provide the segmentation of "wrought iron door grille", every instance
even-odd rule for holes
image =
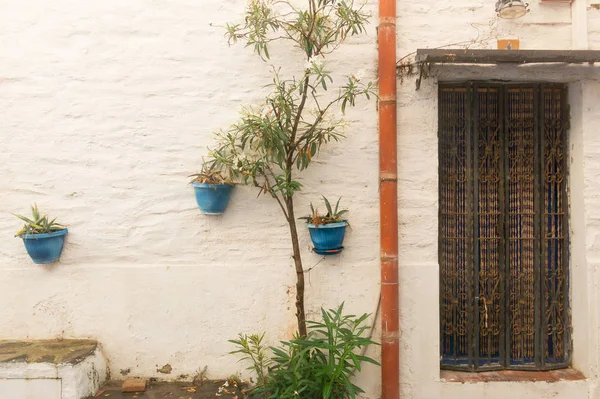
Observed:
[[[548,369],[568,366],[570,351],[570,317],[568,300],[567,156],[567,86],[554,84],[493,84],[471,82],[439,85],[439,232],[441,359],[442,368],[473,370],[516,369]]]

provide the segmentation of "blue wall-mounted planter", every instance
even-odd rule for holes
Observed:
[[[26,249],[35,264],[45,264],[55,262],[60,256],[64,245],[65,237],[68,232],[68,228],[51,233],[37,234],[26,234],[20,236],[23,240]]]
[[[212,184],[192,183],[195,193],[196,201],[202,213],[209,215],[216,215],[223,214],[229,202],[234,185],[226,184]]]
[[[343,249],[342,245],[348,223],[344,221],[342,222],[316,225],[312,224],[307,224],[310,234],[310,236],[314,246],[313,251],[318,254],[325,255],[330,255],[340,253]]]

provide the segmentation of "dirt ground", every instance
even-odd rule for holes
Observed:
[[[197,384],[182,382],[155,382],[149,381],[145,392],[135,393],[121,393],[122,381],[110,381],[101,388],[96,395],[86,399],[104,398],[109,399],[120,399],[125,398],[130,399],[134,398],[139,399],[162,399],[166,398],[173,399],[242,399],[244,396],[242,391],[245,387],[236,386],[237,382],[230,380],[206,380],[201,384]]]

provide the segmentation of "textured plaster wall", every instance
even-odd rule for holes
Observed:
[[[598,206],[598,155],[595,150],[597,138],[597,99],[600,92],[598,67],[553,65],[509,66],[446,66],[433,66],[431,78],[424,80],[419,91],[415,91],[415,77],[409,77],[399,86],[398,111],[400,253],[401,397],[422,399],[445,398],[598,398],[598,307],[596,303],[598,282],[596,257],[600,254],[600,248],[594,248],[597,223],[590,215]],[[573,365],[589,378],[585,381],[550,383],[541,382],[515,383],[451,383],[440,380],[439,363],[439,309],[437,245],[437,200],[438,195],[437,144],[437,91],[439,82],[492,79],[518,81],[554,81],[568,83],[571,103],[570,160],[571,176],[569,182],[571,201],[571,299],[574,349]],[[520,38],[521,49],[570,49],[572,39],[570,6],[566,4],[545,5],[532,0],[530,14],[518,21],[492,20],[491,2],[426,2],[398,2],[398,57],[402,58],[419,48],[435,48],[440,46],[463,47],[470,41],[472,48],[496,48],[496,38]],[[600,45],[591,25],[599,23],[595,9],[588,9],[589,39],[590,48]]]
[[[587,20],[589,36],[589,49],[600,49],[600,0],[588,0],[587,9]]]
[[[0,0],[0,230],[5,239],[0,241],[0,338],[91,337],[102,343],[113,377],[121,377],[121,369],[135,375],[175,378],[208,366],[208,377],[224,377],[246,368],[228,353],[233,347],[226,341],[241,332],[267,331],[271,344],[289,337],[295,326],[294,306],[295,282],[287,227],[275,202],[246,187],[238,187],[224,217],[200,216],[187,175],[199,170],[202,156],[212,141],[211,132],[235,121],[242,104],[259,101],[270,79],[270,64],[261,61],[242,45],[227,47],[223,25],[241,15],[247,1],[216,0],[159,2],[146,0],[86,2],[62,0],[47,3],[28,1],[17,3]],[[297,216],[307,215],[309,201],[319,202],[322,194],[335,199],[341,195],[352,225],[342,254],[325,260],[309,251],[308,233],[298,220],[305,267],[319,265],[306,276],[308,316],[315,317],[320,307],[335,307],[345,300],[348,312],[375,312],[379,293],[376,102],[361,101],[347,115],[348,125],[345,143],[329,146],[308,172],[300,175],[304,188],[297,201]],[[70,233],[60,262],[51,266],[34,266],[19,240],[11,237],[21,224],[10,213],[26,213],[33,202],[69,226]],[[375,22],[364,36],[350,41],[330,63],[338,76],[362,69],[373,79],[376,66]],[[295,49],[272,48],[272,64],[283,64],[282,74],[302,72],[304,61]],[[378,391],[377,368],[364,372],[365,386],[371,393]],[[173,367],[170,375],[156,372],[167,363]],[[375,346],[370,354],[378,357]]]
[[[520,398],[597,398],[598,368],[598,307],[596,301],[599,281],[597,273],[598,262],[594,260],[600,253],[593,245],[599,228],[590,215],[597,206],[597,192],[592,183],[598,176],[598,157],[595,153],[597,124],[594,98],[600,91],[600,74],[590,67],[546,66],[537,65],[518,67],[445,66],[433,68],[434,77],[426,80],[419,91],[402,86],[401,95],[405,100],[399,105],[400,128],[405,133],[399,135],[399,147],[404,153],[399,162],[401,231],[400,251],[401,333],[401,387],[405,398],[505,398],[509,396]],[[440,380],[439,369],[439,312],[437,246],[437,162],[427,162],[413,155],[417,150],[406,150],[417,147],[426,152],[421,158],[437,159],[437,89],[439,82],[468,80],[470,79],[504,79],[514,81],[552,81],[568,83],[572,125],[569,138],[570,158],[569,162],[570,172],[569,188],[571,201],[570,229],[571,241],[571,304],[573,324],[573,366],[585,374],[587,381],[508,383],[495,382],[462,384]],[[431,248],[432,260],[422,261],[409,256],[419,246]],[[418,211],[402,204],[416,203],[419,198],[433,202],[431,213],[426,205]],[[428,115],[418,115],[417,109],[429,101],[433,109]],[[422,250],[421,260],[429,253],[426,248]],[[410,235],[414,234],[421,234],[419,241]],[[420,126],[411,130],[408,126]]]
[[[128,369],[130,374],[174,378],[208,366],[209,376],[220,377],[241,370],[226,341],[240,332],[268,331],[272,342],[290,335],[295,323],[293,312],[294,281],[287,231],[276,204],[247,187],[238,187],[224,217],[200,216],[185,176],[196,171],[214,130],[233,122],[242,103],[259,101],[270,68],[241,46],[227,48],[220,26],[242,12],[244,0],[85,2],[61,0],[46,4],[0,0],[0,111],[0,193],[0,229],[6,238],[0,242],[0,338],[92,337],[102,342],[113,377]],[[599,307],[595,303],[598,279],[600,217],[594,209],[600,209],[597,143],[599,76],[593,67],[444,67],[415,92],[413,77],[399,86],[399,159],[401,370],[402,391],[406,398],[572,398],[597,397]],[[452,384],[440,381],[438,335],[437,194],[437,84],[438,80],[498,79],[570,81],[574,115],[580,118],[573,152],[572,197],[583,207],[572,226],[578,248],[573,279],[574,361],[590,380],[571,383]],[[302,177],[304,189],[297,203],[297,214],[304,214],[310,201],[342,195],[352,224],[342,255],[323,260],[309,251],[308,234],[300,228],[305,266],[319,265],[307,275],[307,306],[312,317],[320,306],[332,307],[343,301],[354,312],[375,312],[378,296],[379,266],[377,118],[375,102],[362,102],[346,116],[350,123],[344,143],[331,145]],[[491,1],[409,1],[398,2],[398,58],[422,48],[477,41],[472,47],[495,48],[495,38],[519,38],[525,49],[569,49],[572,41],[570,5],[542,5],[532,0],[530,15],[515,21],[496,21]],[[20,224],[9,212],[24,213],[33,201],[68,225],[71,231],[60,263],[47,267],[33,266],[18,239],[8,239]],[[376,71],[375,20],[365,35],[340,48],[330,65],[342,74],[364,68],[373,79]],[[273,49],[273,64],[283,63],[285,73],[302,68],[302,60],[291,50]],[[379,370],[373,366],[361,374],[359,384],[367,388],[367,397],[379,397]],[[598,10],[588,7],[589,47],[597,48]],[[156,371],[167,363],[174,368],[169,376]],[[376,13],[376,0],[367,5]]]

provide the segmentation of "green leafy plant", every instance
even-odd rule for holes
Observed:
[[[251,396],[262,396],[272,399],[302,398],[309,399],[334,399],[355,398],[357,394],[364,392],[361,388],[352,383],[351,379],[354,374],[361,371],[363,362],[379,365],[377,361],[358,352],[362,349],[374,343],[366,334],[369,328],[364,321],[370,316],[366,313],[359,317],[352,315],[343,315],[343,304],[336,309],[327,310],[321,309],[322,322],[307,321],[309,331],[306,337],[299,336],[288,342],[282,342],[280,347],[270,347],[273,354],[268,375],[258,379],[258,383],[251,392]],[[241,348],[231,353],[241,353],[245,355],[243,359],[249,360],[254,363],[249,369],[258,370],[265,365],[257,362],[257,356],[248,356],[248,347],[241,339],[229,341]],[[253,347],[252,352],[265,351],[260,338],[259,348]]]
[[[242,354],[240,361],[250,361],[251,365],[246,369],[253,371],[257,378],[257,385],[262,386],[266,383],[266,379],[268,368],[271,363],[270,359],[267,356],[267,350],[263,343],[265,333],[261,334],[262,335],[256,334],[246,335],[240,334],[237,340],[229,340],[229,342],[234,344],[240,348],[229,353],[234,354]]]
[[[51,220],[45,215],[41,215],[37,206],[37,204],[31,205],[32,216],[32,220],[22,215],[12,214],[26,223],[15,235],[15,237],[31,234],[40,234],[49,233],[65,229],[66,227],[56,222],[56,218]]]
[[[310,216],[302,217],[299,219],[305,219],[307,223],[310,223],[316,225],[334,223],[343,222],[342,215],[349,211],[346,209],[339,210],[339,205],[341,197],[337,201],[334,210],[332,207],[328,199],[324,196],[321,198],[323,198],[327,212],[325,215],[319,215],[318,209],[314,208],[313,204],[311,202],[310,207],[311,212]]]
[[[219,142],[218,148],[209,150],[208,156],[203,157],[201,173],[190,175],[193,179],[190,183],[215,184],[235,184],[235,180],[239,177],[240,173],[237,163],[238,153],[235,146],[236,142],[236,138],[230,134],[225,134],[218,131],[215,135]]]
[[[294,210],[294,195],[303,188],[296,175],[307,168],[325,144],[345,138],[345,123],[336,109],[344,113],[362,97],[368,99],[375,94],[375,86],[363,80],[363,71],[348,74],[344,82],[336,87],[325,58],[333,52],[349,37],[365,32],[370,15],[364,8],[364,3],[357,4],[352,0],[305,0],[304,4],[287,0],[249,0],[242,23],[226,25],[229,44],[242,41],[264,60],[270,58],[269,46],[274,42],[288,42],[292,48],[299,48],[306,62],[300,74],[287,79],[282,77],[279,68],[273,66],[271,83],[267,85],[270,92],[260,104],[244,106],[238,121],[229,128],[216,133],[217,143],[208,155],[211,163],[217,170],[226,170],[244,183],[256,186],[262,194],[268,195],[276,200],[289,227],[296,277],[296,314],[300,336],[307,336],[304,297],[304,273]]]

